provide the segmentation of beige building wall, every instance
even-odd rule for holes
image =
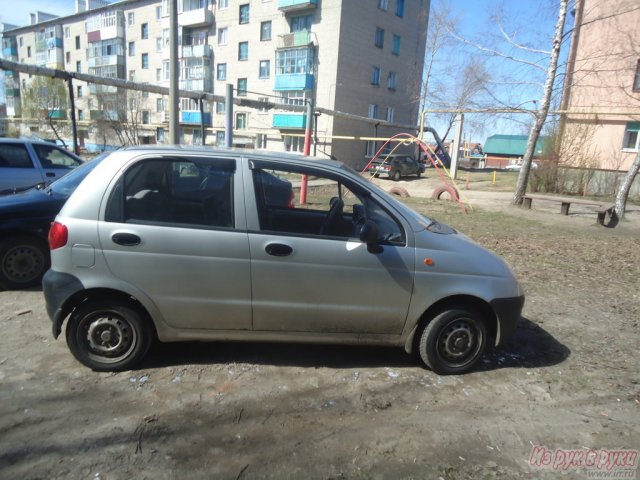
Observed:
[[[640,120],[640,87],[638,78],[640,65],[640,11],[637,0],[583,0],[583,15],[576,47],[576,57],[569,94],[568,110],[572,111],[589,112],[589,115],[567,115],[563,144],[563,158],[569,165],[627,170],[638,152],[638,143],[633,141],[633,131]]]

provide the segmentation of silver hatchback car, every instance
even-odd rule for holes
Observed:
[[[136,147],[112,153],[89,174],[66,203],[53,224],[49,236],[52,265],[43,280],[47,308],[57,339],[67,318],[66,339],[72,354],[83,364],[97,371],[128,370],[143,358],[154,338],[164,342],[192,340],[238,340],[390,345],[417,352],[424,363],[438,374],[466,373],[476,365],[488,344],[501,344],[513,333],[524,303],[524,295],[511,269],[503,260],[451,228],[416,213],[341,163],[282,154],[238,150]],[[306,201],[302,205],[300,195],[306,187]]]

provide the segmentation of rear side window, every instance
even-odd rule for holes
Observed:
[[[61,168],[72,169],[82,164],[83,163],[62,150],[53,146],[33,144],[33,147],[40,161],[43,168]]]
[[[24,145],[16,144],[3,144],[0,148],[0,168],[6,167],[7,168],[35,168]]]
[[[218,159],[199,159],[152,159],[138,162],[125,173],[114,190],[107,206],[106,220],[116,222],[150,224],[165,224],[190,227],[234,227],[233,182],[236,167],[234,160]]]

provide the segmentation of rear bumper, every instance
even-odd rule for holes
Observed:
[[[502,345],[514,334],[521,315],[525,300],[525,295],[516,297],[495,299],[489,302],[496,315],[498,323],[495,346]]]
[[[45,274],[43,278],[43,291],[45,299],[47,312],[53,323],[52,327],[52,331],[54,338],[58,337],[61,331],[62,323],[69,312],[63,307],[67,300],[76,293],[84,289],[82,283],[75,276],[65,273],[57,272],[50,269]]]

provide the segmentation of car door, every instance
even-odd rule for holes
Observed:
[[[244,212],[243,203],[241,174],[234,159],[202,157],[156,157],[142,159],[128,167],[112,189],[99,230],[102,251],[116,282],[125,282],[130,290],[141,293],[158,307],[166,323],[177,329],[234,330],[251,329],[251,294],[249,249]]]
[[[255,215],[248,215],[249,241],[251,251],[253,328],[260,331],[365,334],[400,334],[405,321],[413,287],[414,249],[408,246],[404,228],[397,220],[372,199],[361,200],[349,186],[349,182],[333,173],[326,173],[309,167],[281,166],[256,161],[252,163],[251,175],[244,177],[248,212],[255,208]],[[379,218],[381,234],[387,238],[380,254],[369,253],[366,246],[357,237],[365,216]],[[262,180],[267,173],[286,184],[293,195],[293,203],[275,202],[276,195],[265,188]],[[307,174],[309,179],[307,203],[300,204],[300,174]],[[291,198],[280,193],[279,198]]]
[[[33,150],[40,163],[46,183],[50,183],[61,177],[73,169],[79,166],[83,163],[81,160],[71,155],[67,152],[59,148],[54,145],[50,145],[33,143],[30,146]]]
[[[40,170],[34,163],[24,143],[4,142],[0,144],[0,190],[11,189],[18,189],[33,186],[44,181]]]

